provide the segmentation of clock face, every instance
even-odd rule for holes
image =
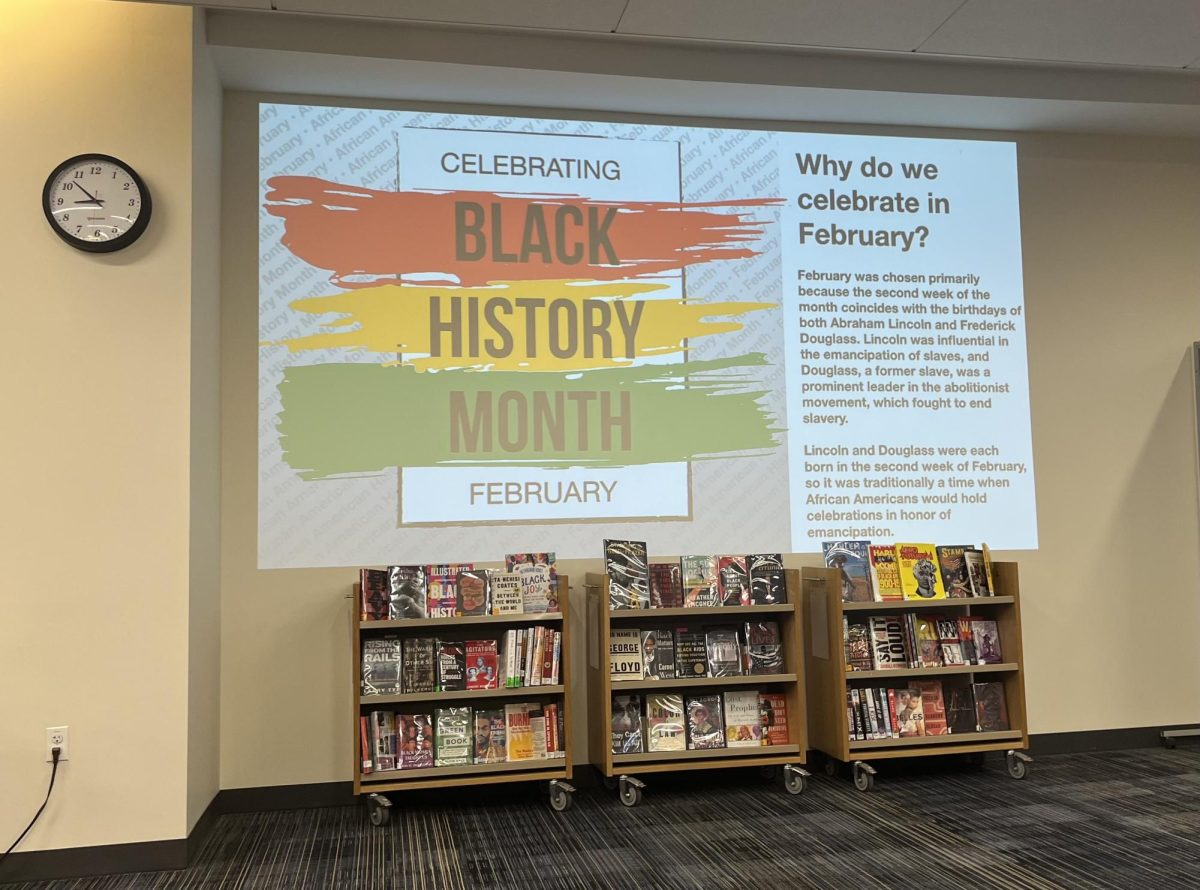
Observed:
[[[44,212],[56,233],[73,246],[92,252],[108,252],[128,246],[140,236],[148,223],[151,209],[149,192],[141,178],[129,166],[110,156],[89,153],[62,162],[49,177],[43,191]]]

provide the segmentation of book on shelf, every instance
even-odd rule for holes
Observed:
[[[646,542],[605,539],[604,544],[604,560],[609,582],[609,605],[611,610],[645,609],[649,607],[649,575]]]
[[[1003,662],[1000,639],[997,624],[994,620],[977,618],[972,615],[971,622],[972,632],[976,653],[976,663],[981,664],[997,664]]]
[[[943,692],[945,700],[946,720],[950,734],[970,733],[978,731],[978,727],[973,688],[970,678],[965,676],[954,676],[943,679]]]
[[[918,600],[941,599],[946,597],[945,589],[942,585],[935,547],[930,544],[899,543],[895,544],[897,564],[904,600]]]
[[[611,752],[615,754],[643,753],[642,712],[642,703],[640,695],[614,695],[612,699]]]
[[[693,630],[687,627],[680,627],[675,632],[676,675],[679,679],[700,678],[709,676],[708,660],[705,636],[703,632]]]
[[[781,554],[754,554],[747,556],[751,605],[768,605],[783,604],[787,602],[787,595],[785,577]]]
[[[396,730],[395,713],[388,711],[372,711],[370,715],[371,743],[372,757],[375,771],[383,771],[394,770],[398,768],[396,755]]]
[[[466,661],[465,644],[460,641],[438,641],[437,665],[438,685],[438,691],[460,691],[466,689],[465,674]]]
[[[506,716],[504,708],[488,708],[474,710],[474,760],[475,764],[504,762],[507,758]]]
[[[1004,686],[1002,682],[995,681],[991,682],[976,683],[973,690],[976,704],[976,714],[979,731],[985,732],[1010,730],[1010,726],[1007,712]]]
[[[758,692],[760,721],[763,728],[762,733],[762,744],[767,745],[787,745],[789,741],[789,735],[786,698],[783,693],[769,692]]]
[[[427,617],[427,601],[426,580],[424,568],[418,565],[403,565],[388,567],[389,597],[389,618],[393,620],[410,619],[422,619]]]
[[[510,570],[502,572],[493,572],[491,576],[492,614],[497,615],[523,614],[524,610],[522,579],[520,574]]]
[[[679,563],[649,563],[650,603],[651,608],[678,608],[683,606],[683,598],[682,577]]]
[[[511,762],[533,759],[533,743],[530,713],[532,706],[527,703],[512,703],[504,705],[505,729],[507,748],[507,760]]]
[[[398,750],[398,765],[401,770],[431,768],[434,764],[432,714],[396,714],[396,726]]]
[[[985,560],[985,554],[982,549],[970,548],[965,551],[964,557],[973,596],[980,597],[986,597],[995,595],[995,591],[992,585],[992,572],[989,559]]]
[[[644,672],[640,633],[637,629],[621,628],[610,628],[609,663],[610,676],[614,681],[629,680],[639,680],[643,678]]]
[[[705,632],[709,677],[739,676],[743,674],[742,663],[742,653],[737,630],[733,628],[712,628]]]
[[[556,555],[552,552],[531,552],[525,553],[507,554],[505,558],[506,570],[521,577],[523,612],[530,614],[538,614],[551,613],[560,611],[557,587]]]
[[[719,556],[717,569],[718,591],[722,606],[741,606],[750,605],[749,576],[746,556]]]
[[[870,669],[879,670],[891,670],[907,668],[909,660],[904,641],[903,624],[897,615],[870,616],[868,621],[871,649]]]
[[[715,556],[689,555],[681,557],[680,563],[685,607],[709,608],[721,605],[718,586],[718,561]]]
[[[914,680],[911,685],[920,690],[925,735],[930,736],[946,735],[949,731],[943,690],[943,686],[940,680]]]
[[[676,678],[674,643],[673,636],[669,630],[655,630],[640,631],[643,668],[644,679],[672,680]]]
[[[871,632],[866,622],[851,622],[843,615],[844,642],[846,665],[849,670],[858,671],[866,671],[874,669],[872,650],[872,641]]]
[[[937,616],[921,615],[914,618],[917,632],[917,644],[918,666],[923,668],[928,667],[939,667],[943,666],[941,647],[941,641],[937,627]]]
[[[686,749],[686,734],[683,696],[677,693],[652,693],[646,695],[646,748],[650,752],[682,751]]]
[[[752,675],[769,675],[782,673],[784,666],[783,648],[778,621],[748,621],[744,623],[743,628],[746,643],[745,648],[745,673]]]
[[[843,602],[872,602],[874,598],[871,586],[870,566],[868,556],[869,541],[840,541],[838,542],[826,542],[822,544],[825,566],[839,570],[841,598]]]
[[[721,695],[697,695],[686,698],[687,721],[687,749],[694,750],[725,748],[724,728],[721,711]]]
[[[971,548],[963,545],[945,546],[938,545],[936,551],[944,589],[948,598],[965,598],[973,596],[973,592],[970,581],[969,572],[965,557],[966,551]]]
[[[371,746],[371,732],[368,715],[361,715],[359,719],[360,753],[360,772],[364,775],[370,774],[373,770],[373,762]]]
[[[530,759],[546,759],[548,755],[548,734],[545,707],[537,703],[532,703],[527,706],[530,728],[530,734],[532,755]]]
[[[918,737],[926,735],[924,723],[924,715],[921,689],[915,685],[905,688],[897,688],[896,693],[896,703],[899,737]]]
[[[492,689],[499,687],[498,649],[496,640],[467,640],[465,644],[465,689],[470,690]]]
[[[361,696],[401,694],[402,644],[400,638],[392,634],[364,636],[362,642]]]
[[[387,569],[360,569],[360,621],[373,621],[388,620],[390,615],[388,573]]]
[[[470,707],[440,707],[434,709],[434,732],[435,750],[434,763],[436,767],[468,764],[472,763],[472,712]]]
[[[964,664],[977,664],[977,651],[975,645],[972,624],[970,616],[956,618],[960,648]]]
[[[457,616],[457,579],[460,572],[474,569],[473,563],[425,565],[427,614],[429,618],[452,618]]]
[[[883,602],[904,600],[896,555],[895,545],[873,545],[868,546],[868,556],[873,594],[876,600]]]
[[[490,571],[485,569],[471,569],[459,572],[456,582],[456,615],[462,617],[475,617],[490,614]]]
[[[762,746],[762,726],[760,712],[759,695],[756,690],[729,690],[724,693],[724,721],[727,747],[739,747]]]
[[[437,684],[436,653],[437,641],[432,638],[420,637],[403,640],[403,657],[402,670],[404,694],[424,693],[435,692]]]
[[[946,666],[957,666],[966,664],[963,654],[962,644],[959,635],[958,622],[954,617],[935,616],[935,622],[940,642],[942,659]]]

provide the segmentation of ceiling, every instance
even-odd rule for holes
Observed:
[[[1200,68],[1200,2],[1196,0],[741,0],[468,0],[172,0],[189,5],[405,21],[744,43],[797,47],[1167,69]]]

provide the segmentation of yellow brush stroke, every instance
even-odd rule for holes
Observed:
[[[491,286],[471,288],[406,284],[365,287],[333,295],[299,299],[290,304],[293,309],[310,314],[339,316],[322,323],[323,332],[264,344],[285,346],[291,351],[343,348],[401,355],[403,363],[425,371],[455,368],[492,368],[500,370],[561,371],[630,366],[626,338],[613,308],[610,321],[611,356],[605,356],[603,341],[593,337],[593,356],[584,355],[582,331],[576,355],[566,358],[555,357],[549,349],[549,323],[545,309],[537,310],[534,334],[535,356],[529,356],[528,332],[523,310],[499,317],[514,337],[512,352],[507,357],[494,358],[483,348],[489,340],[499,347],[499,340],[481,312],[485,300],[494,297],[573,301],[581,319],[583,300],[625,301],[630,319],[637,303],[643,307],[632,350],[634,358],[683,352],[685,340],[737,331],[744,326],[732,318],[778,305],[765,302],[698,302],[651,294],[667,290],[670,285],[650,282],[580,282],[560,281],[498,282]],[[442,323],[449,319],[449,298],[477,298],[480,309],[479,356],[444,354],[451,350],[451,336],[441,334],[441,357],[430,357],[431,298],[440,298]],[[468,332],[463,330],[462,351],[469,350]],[[467,303],[461,304],[465,328]]]

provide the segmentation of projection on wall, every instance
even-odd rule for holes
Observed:
[[[1029,414],[1015,148],[1008,142],[907,139],[265,104],[260,106],[259,565],[264,568],[502,559],[503,553],[553,549],[560,558],[600,556],[603,537],[646,539],[653,554],[816,551],[830,539],[916,540],[1022,549],[1037,547]]]

